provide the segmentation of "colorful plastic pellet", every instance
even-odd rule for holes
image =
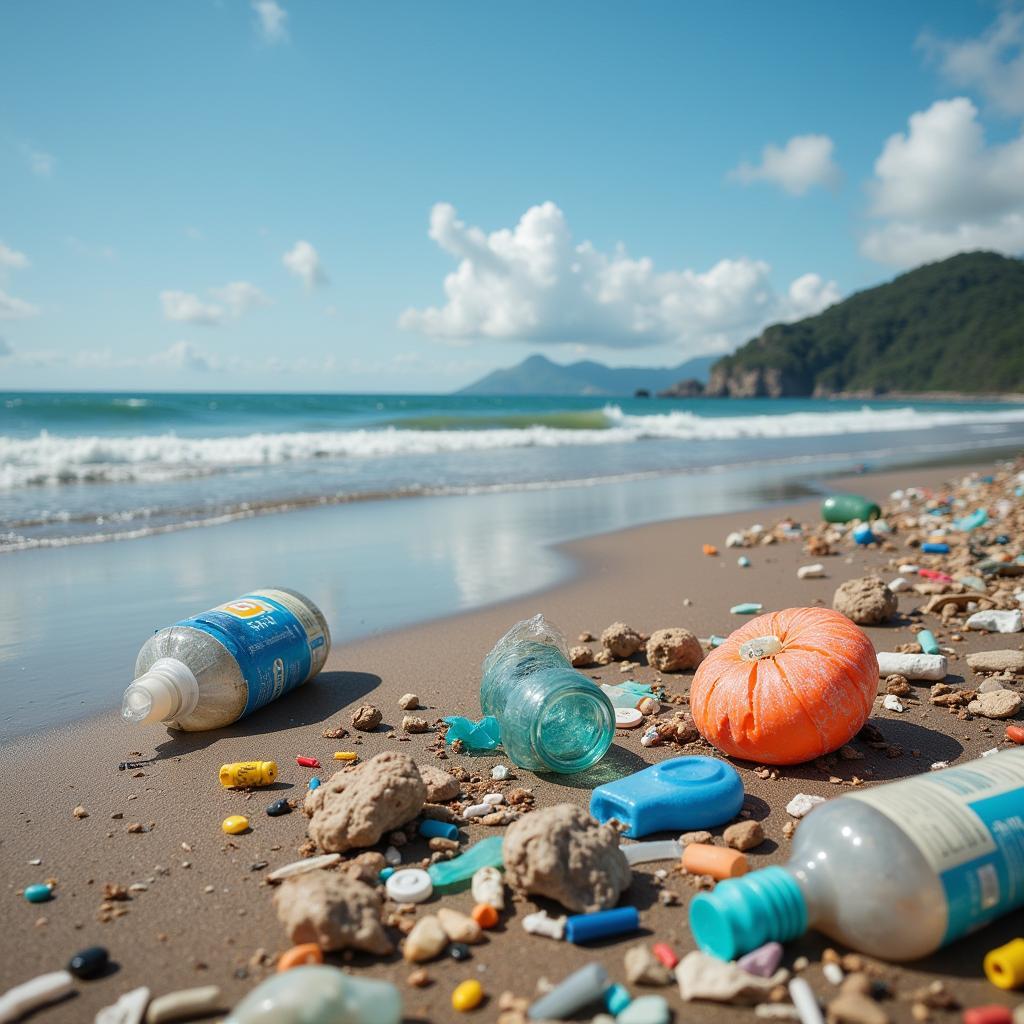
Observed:
[[[678,957],[670,945],[663,943],[655,943],[651,950],[656,959],[670,970],[675,968],[679,961]]]
[[[484,999],[484,993],[481,983],[474,978],[461,983],[454,989],[451,999],[453,1008],[460,1012],[468,1012],[478,1007]]]
[[[226,788],[260,787],[272,785],[278,776],[278,767],[275,761],[247,761],[224,764],[219,771],[219,783]]]
[[[565,928],[565,939],[575,944],[615,936],[639,929],[639,917],[637,909],[631,905],[598,912],[571,916],[567,918]]]
[[[280,956],[277,965],[277,971],[281,972],[309,964],[322,964],[324,960],[323,951],[317,943],[305,943],[293,947]]]
[[[313,757],[297,756],[295,760],[299,766],[313,768],[320,768],[321,766],[319,760]]]
[[[53,893],[51,887],[45,884],[34,884],[25,888],[23,895],[26,900],[33,903],[38,903],[47,901],[53,898]]]
[[[420,825],[418,830],[421,836],[428,839],[438,837],[454,840],[458,840],[458,827],[454,824],[431,819],[425,819]]]
[[[1018,938],[987,953],[983,964],[986,976],[990,982],[1000,988],[1009,990],[1024,987],[1024,938]]]
[[[333,754],[334,760],[353,762],[358,759],[358,754],[350,751],[338,751]]]
[[[963,1011],[962,1018],[963,1024],[1012,1024],[1012,1011],[1007,1007],[994,1004],[970,1008]]]
[[[687,872],[697,875],[708,875],[717,880],[737,877],[747,873],[749,866],[747,859],[741,851],[700,843],[691,843],[683,849],[682,865]]]
[[[308,784],[308,789],[313,790],[317,788],[321,785],[321,781],[319,777],[314,776],[309,779]]]
[[[473,919],[482,929],[490,929],[496,926],[499,920],[499,915],[497,910],[489,904],[483,903],[478,903],[474,907],[471,913]]]
[[[242,833],[248,830],[250,826],[247,818],[241,815],[233,815],[224,819],[222,823],[222,829],[225,833],[234,835]]]

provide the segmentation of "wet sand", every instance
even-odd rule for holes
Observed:
[[[6,785],[0,841],[8,924],[0,938],[0,989],[62,966],[74,951],[93,944],[106,945],[119,968],[101,980],[77,983],[77,996],[32,1018],[53,1022],[91,1021],[96,1011],[133,987],[146,983],[155,994],[215,982],[231,1007],[267,973],[247,966],[256,950],[278,953],[290,945],[274,913],[264,875],[295,858],[306,831],[301,813],[269,819],[263,809],[274,798],[303,795],[310,772],[295,765],[296,754],[318,756],[330,774],[334,749],[355,749],[364,759],[381,750],[399,749],[425,762],[486,774],[503,757],[459,757],[441,763],[428,749],[435,734],[388,738],[402,718],[399,695],[417,692],[430,720],[450,713],[478,717],[479,662],[510,623],[542,610],[572,641],[620,619],[645,632],[681,624],[701,636],[727,633],[744,621],[727,610],[738,601],[760,601],[767,610],[830,602],[836,585],[892,558],[881,551],[847,551],[825,559],[828,578],[800,581],[794,569],[810,560],[798,542],[749,549],[750,569],[736,566],[737,551],[724,548],[726,533],[759,521],[769,525],[788,514],[809,523],[818,520],[817,502],[740,514],[665,522],[575,542],[560,549],[582,567],[575,579],[554,589],[451,618],[337,647],[318,680],[229,729],[203,734],[170,734],[160,726],[131,729],[110,715],[4,745],[0,759]],[[519,919],[536,908],[532,901],[511,904],[500,925],[465,963],[444,959],[426,966],[435,984],[423,990],[405,985],[410,968],[399,959],[356,955],[350,962],[359,973],[394,980],[404,996],[407,1020],[453,1020],[450,992],[460,981],[476,976],[491,999],[475,1017],[494,1021],[501,991],[532,997],[539,978],[556,981],[590,960],[602,961],[615,981],[626,982],[621,957],[631,941],[668,941],[680,954],[694,947],[686,923],[691,884],[674,875],[665,884],[681,897],[681,906],[661,906],[653,872],[670,864],[640,865],[623,900],[639,907],[643,932],[585,949],[524,933]],[[1000,743],[1004,725],[982,719],[962,721],[927,702],[927,689],[918,686],[903,715],[876,708],[871,721],[905,753],[894,759],[860,745],[866,759],[832,769],[846,779],[870,770],[873,783],[918,774],[936,760],[964,761]],[[886,971],[894,991],[904,995],[938,977],[966,1004],[1019,1002],[989,985],[981,973],[982,955],[1020,932],[1018,914],[915,965]],[[761,780],[749,764],[737,763],[754,817],[762,821],[769,841],[747,855],[755,868],[787,859],[785,803],[799,791],[834,797],[844,790],[812,765],[781,769],[779,780]],[[673,745],[644,749],[638,732],[620,732],[607,759],[585,776],[541,778],[517,769],[515,784],[533,789],[538,808],[568,800],[586,807],[593,784],[679,754]],[[221,789],[216,772],[221,763],[250,758],[276,759],[282,770],[273,790],[246,794]],[[935,485],[957,474],[947,469],[910,471],[859,478],[837,484],[880,499],[896,486]],[[386,722],[377,732],[335,741],[320,737],[327,723],[350,727],[349,712],[364,700],[382,707]],[[750,1009],[682,1003],[675,987],[646,990],[666,995],[677,1020],[754,1020]],[[819,960],[827,941],[813,935],[787,946],[786,964],[805,954],[813,963],[804,975],[822,996],[834,991],[822,977]],[[121,917],[106,924],[96,920],[104,883],[140,884]],[[962,656],[974,650],[1020,647],[1022,637],[968,635],[949,671],[971,679]],[[867,631],[878,649],[891,650],[912,637],[906,620]],[[587,673],[602,682],[653,681],[657,673],[641,664],[626,676],[614,664]],[[26,885],[56,878],[56,900],[33,906],[19,895]],[[245,813],[254,824],[251,833],[229,838],[219,830],[223,817]],[[894,1021],[910,1021],[910,1001],[900,997],[882,1005]],[[663,676],[669,693],[685,693],[692,673]],[[159,759],[139,772],[117,770],[117,762],[134,757]],[[463,829],[467,843],[495,833],[483,825]],[[468,911],[469,893],[443,897],[444,904]],[[919,595],[902,594],[901,613],[925,603]],[[406,848],[408,862],[427,853],[422,840]],[[702,555],[704,542],[720,546],[719,558]],[[130,822],[153,827],[140,835],[126,832]],[[933,1011],[933,1020],[954,1020],[951,1012]],[[71,812],[83,805],[90,816],[78,821]]]

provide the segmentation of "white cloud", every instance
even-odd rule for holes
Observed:
[[[744,162],[728,174],[730,178],[746,185],[761,181],[776,184],[792,196],[802,195],[815,186],[835,187],[839,181],[840,175],[839,168],[833,158],[834,146],[833,140],[825,135],[809,134],[791,137],[782,148],[771,143],[763,148],[761,164],[754,165]]]
[[[564,213],[551,201],[529,209],[514,228],[486,233],[459,220],[451,204],[437,203],[431,213],[429,237],[460,263],[444,280],[445,305],[404,311],[399,326],[458,343],[485,338],[544,343],[582,343],[614,348],[629,348],[671,343],[692,354],[725,350],[755,333],[767,323],[799,318],[819,311],[839,298],[837,285],[812,274],[798,278],[782,296],[771,287],[769,264],[745,258],[722,260],[706,271],[656,271],[650,258],[632,259],[621,245],[612,254],[600,252],[589,242],[574,243]]]
[[[257,17],[257,27],[263,39],[270,44],[274,44],[286,41],[288,37],[288,30],[287,25],[288,13],[274,0],[252,0],[252,7]]]
[[[39,313],[38,307],[8,294],[0,289],[0,320],[12,320],[29,318],[35,316]]]
[[[27,268],[30,264],[28,257],[23,253],[13,249],[0,242],[0,268],[7,269],[22,269]]]
[[[1024,133],[1003,144],[987,146],[975,105],[965,97],[934,102],[931,107],[910,117],[908,131],[890,136],[875,164],[875,177],[869,186],[872,215],[885,221],[869,231],[861,244],[864,254],[877,261],[901,267],[942,258],[964,250],[991,249],[1015,255],[1024,249]]]
[[[289,271],[303,280],[308,290],[327,282],[326,274],[321,264],[319,255],[313,245],[306,241],[298,240],[291,249],[283,255],[282,262]]]
[[[55,156],[23,143],[19,147],[22,154],[33,174],[39,177],[51,177],[56,164]]]
[[[236,281],[221,287],[207,290],[219,304],[205,302],[198,295],[178,290],[165,290],[159,293],[165,319],[208,326],[220,325],[228,318],[238,318],[250,309],[269,304],[269,300],[260,289],[248,282]]]
[[[1024,115],[1024,11],[1007,6],[979,38],[957,41],[941,40],[928,33],[922,34],[918,44],[937,61],[944,75],[958,87],[977,89],[998,110],[1011,115]]]
[[[14,349],[4,337],[0,336],[0,358],[11,356],[14,354]]]
[[[179,340],[171,345],[165,350],[150,357],[149,362],[154,365],[176,370],[184,370],[206,372],[220,370],[220,361],[214,356],[207,353],[191,342],[186,340]]]

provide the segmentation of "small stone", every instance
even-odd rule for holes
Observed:
[[[695,668],[700,664],[704,656],[703,649],[698,638],[687,629],[676,627],[656,630],[651,636],[646,645],[646,652],[649,665],[661,672],[677,672]]]
[[[1015,674],[1024,673],[1024,651],[1016,650],[992,650],[967,655],[967,663],[973,670],[981,672],[1009,672]]]
[[[847,744],[840,748],[838,752],[839,756],[842,760],[850,761],[863,760],[865,756],[851,745]]]
[[[416,710],[420,705],[419,699],[417,695],[413,693],[407,693],[399,698],[398,705],[402,710]],[[415,975],[420,972],[414,972]]]
[[[80,804],[73,809],[73,816],[77,819],[89,818],[89,814],[85,807]]]
[[[586,667],[594,664],[594,653],[589,647],[581,645],[571,647],[569,653],[570,663],[575,667]]]
[[[432,983],[432,979],[426,969],[422,968],[418,968],[410,973],[407,979],[407,983],[412,986],[418,988],[422,988],[426,987]]]
[[[992,719],[1004,719],[1014,716],[1021,709],[1022,701],[1021,696],[1014,691],[1004,689],[1000,689],[992,692],[980,693],[976,699],[968,704],[968,711]]]
[[[150,1001],[150,990],[145,987],[140,987],[121,995],[115,1003],[100,1010],[95,1018],[95,1024],[141,1024],[147,1005]]]
[[[895,595],[880,578],[870,576],[847,581],[838,587],[833,597],[833,608],[859,625],[879,625],[894,616],[898,610],[898,601]]]
[[[506,765],[499,764],[491,768],[491,777],[493,780],[502,781],[508,778],[509,774],[509,770]]]
[[[825,802],[825,798],[817,795],[799,793],[786,806],[786,812],[793,817],[798,819],[802,818],[807,814],[817,805]]]
[[[151,1001],[146,1012],[146,1024],[161,1024],[165,1022],[199,1018],[210,1015],[221,1007],[221,993],[218,986],[212,985],[173,992],[157,997]]]
[[[423,733],[429,731],[430,727],[429,723],[425,719],[415,716],[407,715],[403,717],[401,725],[402,730],[407,733]]]
[[[888,1024],[889,1018],[881,1006],[868,996],[854,993],[845,993],[838,996],[828,1004],[826,1017],[828,1024]]]
[[[449,943],[449,938],[435,915],[427,915],[419,920],[407,936],[403,945],[403,958],[410,962],[423,962],[439,956]]]
[[[73,975],[81,979],[90,979],[98,977],[107,969],[109,962],[109,952],[103,946],[93,946],[82,950],[73,955],[67,964],[67,970]]]
[[[457,962],[461,962],[470,959],[472,955],[470,950],[467,944],[459,942],[455,942],[450,945],[448,949],[448,955]]]
[[[657,986],[670,984],[672,976],[668,968],[657,959],[645,944],[639,944],[629,947],[624,956],[624,963],[627,980],[631,985],[639,984]]]
[[[471,917],[449,907],[439,907],[436,913],[437,918],[443,929],[450,940],[456,943],[477,944],[484,940],[483,932],[479,924]]]
[[[659,712],[661,708],[660,702],[651,697],[645,697],[639,702],[638,709],[642,715],[647,716],[653,715]]]
[[[679,842],[684,846],[689,845],[694,843],[707,845],[712,844],[714,838],[710,832],[706,831],[694,831],[683,833],[679,838]]]
[[[614,659],[621,660],[629,658],[644,646],[644,639],[636,630],[622,622],[616,622],[609,626],[602,632],[601,639],[602,645]]]
[[[383,719],[383,715],[380,709],[371,704],[365,704],[358,707],[353,713],[351,717],[351,722],[354,728],[361,731],[371,731],[377,728],[381,723]]]
[[[897,674],[889,674],[885,680],[885,693],[901,697],[910,696],[913,691],[907,679],[901,675]]]
[[[762,844],[765,838],[761,824],[757,821],[747,820],[730,825],[724,830],[723,837],[727,846],[740,851],[746,851],[754,848]]]

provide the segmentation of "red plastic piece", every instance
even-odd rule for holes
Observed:
[[[1024,727],[1010,725],[1006,729],[1006,738],[1012,742],[1018,744],[1024,744]]]
[[[668,969],[672,969],[678,964],[679,960],[672,947],[665,943],[656,943],[652,948],[653,955]],[[979,1022],[979,1024],[987,1024],[987,1022]]]
[[[320,762],[316,758],[300,756],[296,756],[296,763],[301,766],[311,768],[320,768],[321,766]]]
[[[1008,1007],[993,1004],[964,1010],[962,1017],[963,1024],[1012,1024],[1012,1013]]]
[[[944,582],[953,582],[953,578],[948,574],[935,570],[925,569],[923,568],[918,570],[918,575],[928,579]]]

